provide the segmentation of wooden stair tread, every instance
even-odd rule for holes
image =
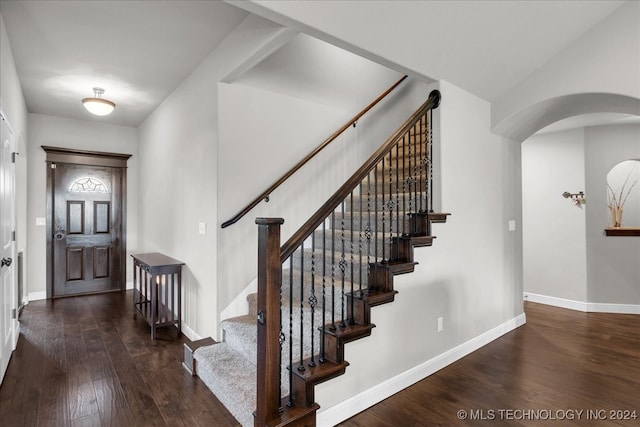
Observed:
[[[429,212],[428,215],[429,220],[433,223],[446,223],[447,221],[447,217],[451,215],[451,213],[443,213]]]
[[[303,360],[303,364],[306,370],[302,371],[298,370],[296,366],[290,367],[293,374],[301,378],[308,383],[319,384],[325,381],[332,379],[345,373],[346,367],[350,365],[346,360],[339,363],[335,363],[330,361],[319,362],[318,357],[316,357],[315,360],[316,366],[309,366],[310,358]]]
[[[411,243],[412,247],[421,247],[432,246],[433,242],[433,239],[437,238],[436,237],[436,236],[409,236]]]
[[[375,326],[375,324],[370,323],[366,325],[347,325],[343,327],[338,324],[336,325],[336,329],[332,330],[329,326],[325,326],[324,330],[326,334],[335,337],[343,343],[347,343],[363,337],[370,336],[372,330]]]
[[[380,267],[387,268],[395,275],[410,273],[414,271],[416,266],[419,263],[415,262],[406,262],[402,260],[397,261],[390,261],[378,264]],[[374,270],[376,265],[372,265],[370,270]]]
[[[388,303],[393,302],[398,291],[381,291],[370,289],[366,289],[368,290],[357,291],[352,294],[353,297],[359,299],[367,301],[370,307],[372,307]]]
[[[282,411],[277,418],[267,422],[266,426],[269,427],[299,426],[308,425],[305,421],[313,414],[315,421],[315,412],[321,407],[315,403],[311,407],[299,406],[293,406],[291,407],[287,406],[288,398],[283,398],[281,401],[281,405]]]

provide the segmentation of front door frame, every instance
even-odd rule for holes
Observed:
[[[54,170],[56,164],[61,163],[91,166],[122,168],[122,198],[121,202],[122,218],[120,233],[120,253],[121,253],[119,269],[121,275],[120,280],[120,290],[126,290],[126,218],[127,178],[126,174],[127,168],[127,162],[131,155],[127,154],[81,150],[47,146],[42,146],[46,154],[46,165],[47,169],[46,188],[46,293],[47,300],[54,297],[53,238],[54,194]]]

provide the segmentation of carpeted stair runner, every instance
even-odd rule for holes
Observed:
[[[197,373],[200,378],[229,411],[243,426],[248,427],[253,425],[253,412],[256,406],[256,362],[252,362],[225,342],[221,342],[210,346],[201,347],[194,352],[194,357],[198,364]]]

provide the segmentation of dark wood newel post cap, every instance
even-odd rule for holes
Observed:
[[[268,225],[283,224],[285,219],[281,218],[256,218],[255,223],[258,225]]]
[[[435,89],[436,90],[431,91],[429,95],[429,98],[433,97],[435,102],[432,108],[435,109],[439,107],[441,99],[441,93],[439,90]]]

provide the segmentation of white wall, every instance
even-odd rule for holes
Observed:
[[[218,168],[218,212],[220,223],[231,218],[327,137],[340,127],[348,114],[342,110],[296,98],[239,84],[221,84],[219,88],[220,122]],[[263,202],[235,224],[225,229],[220,229],[218,223],[218,309],[222,310],[256,277],[257,261],[257,229],[255,217],[284,217],[283,241],[300,225],[300,221],[308,218],[322,201],[321,194],[329,195],[335,184],[328,173],[314,179],[314,174],[335,170],[338,166],[344,170],[342,159],[337,154],[355,146],[357,141],[349,137],[334,144],[309,165],[289,179],[282,187],[273,192],[268,203]],[[342,145],[341,150],[335,151],[338,144]]]
[[[587,301],[586,231],[586,210],[584,206],[576,207],[570,199],[562,198],[562,192],[577,193],[585,190],[585,168],[584,129],[540,134],[527,139],[522,145],[522,176],[524,292],[583,302]],[[592,193],[586,193],[588,202],[591,202]]]
[[[19,154],[16,160],[15,172],[16,219],[16,251],[27,251],[27,223],[26,219],[27,205],[27,153],[26,141],[28,136],[27,129],[27,120],[28,114],[10,45],[4,22],[0,14],[0,106],[6,115],[14,133],[16,144],[15,149]],[[25,259],[24,279],[27,280],[28,268],[26,268],[28,260]]]
[[[537,135],[528,139],[523,146],[524,289],[533,299],[587,311],[639,312],[640,303],[640,239],[633,237],[613,237],[605,235],[604,229],[610,225],[610,214],[607,205],[607,175],[611,168],[623,160],[640,159],[640,125],[597,126]],[[572,206],[570,202],[560,196],[565,190],[573,193],[584,190],[587,202],[581,210]],[[630,205],[629,216],[622,220],[629,225],[640,224],[640,210]]]
[[[283,28],[260,18],[249,15],[139,127],[140,158],[140,220],[140,250],[161,252],[187,263],[183,270],[183,312],[184,330],[190,337],[207,336],[217,337],[218,323],[217,269],[218,185],[218,83],[239,68],[246,67],[247,61],[283,32]],[[206,222],[206,235],[199,234],[199,222]]]
[[[371,321],[377,325],[369,338],[347,344],[345,358],[351,363],[345,375],[316,387],[316,400],[321,406],[321,411],[333,412],[333,406],[391,380],[397,375],[414,368],[435,357],[439,357],[504,323],[513,321],[523,314],[522,292],[520,182],[520,144],[490,133],[490,104],[446,82],[441,82],[442,102],[439,111],[440,147],[436,148],[441,164],[442,210],[453,213],[447,223],[434,225],[435,243],[431,248],[418,248],[415,253],[417,265],[414,273],[395,277],[396,301],[373,309]],[[518,230],[509,233],[506,222],[511,219],[517,220]],[[444,332],[437,333],[437,317],[444,317]]]
[[[46,226],[35,226],[36,217],[46,217],[46,155],[41,145],[67,148],[129,154],[133,156],[128,160],[127,179],[127,260],[130,253],[138,251],[138,154],[137,131],[134,127],[119,126],[100,123],[96,121],[88,121],[35,114],[29,114],[28,169],[28,210],[27,215],[29,276],[28,291],[33,297],[44,298],[46,290]],[[127,281],[132,281],[132,264],[127,262]]]
[[[615,94],[640,99],[640,26],[637,21],[640,14],[640,2],[628,1],[540,68],[494,102],[492,106],[492,127],[499,131],[511,129],[510,117],[536,104],[559,97],[576,94]],[[595,111],[582,111],[555,118],[556,120],[580,113],[609,111],[601,109]],[[610,111],[634,113],[640,115],[640,108],[636,103],[635,111],[619,111],[615,109]],[[572,105],[562,108],[585,108],[585,105]],[[534,121],[540,119],[540,116],[526,118]],[[612,105],[611,107],[620,108],[630,106]]]
[[[586,184],[589,200],[586,206],[587,212],[587,252],[588,298],[590,302],[601,303],[640,305],[640,242],[640,237],[619,237],[605,236],[603,230],[610,225],[610,215],[606,203],[606,176],[610,169],[621,161],[631,159],[640,159],[640,125],[635,125],[602,126],[586,128],[585,137],[585,160]],[[633,219],[627,218],[629,222],[640,223],[640,218]]]
[[[274,182],[296,163],[355,115],[368,101],[350,111],[243,85],[220,85],[220,144],[218,162],[218,210],[220,222],[228,219]],[[257,227],[254,221],[256,217],[281,217],[286,220],[282,228],[282,243],[292,235],[411,114],[427,99],[430,89],[427,84],[409,80],[358,121],[357,127],[348,130],[301,170],[290,178],[270,196],[270,203],[261,203],[239,222],[218,232],[218,263],[219,309],[223,310],[256,277],[257,261]],[[331,81],[317,82],[316,90],[322,90],[322,84],[330,85]],[[372,101],[385,87],[369,95]],[[373,80],[370,87],[380,87],[380,81]]]

